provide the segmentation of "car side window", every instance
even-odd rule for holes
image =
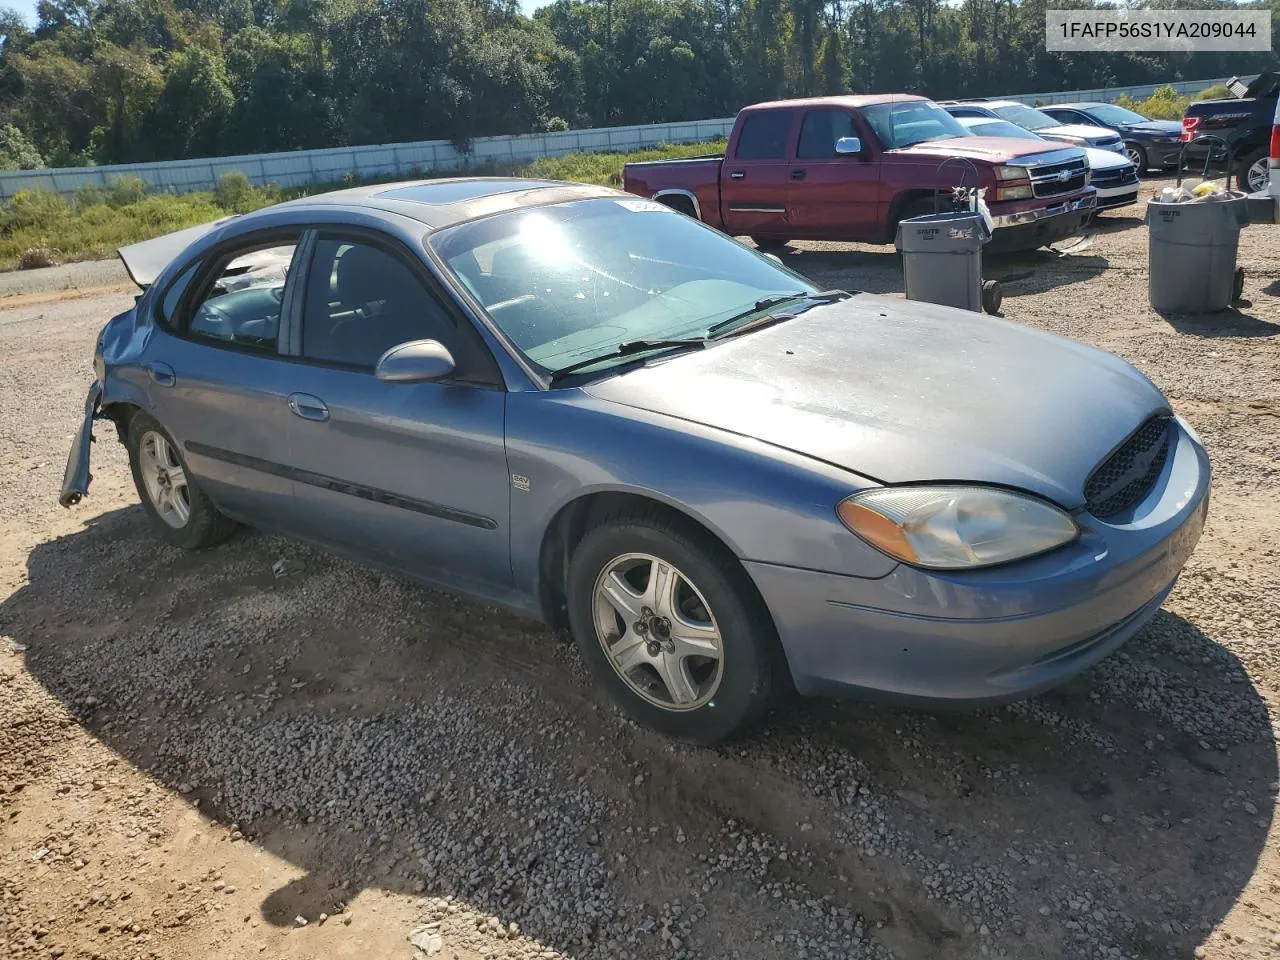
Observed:
[[[169,284],[160,300],[157,310],[157,320],[166,327],[171,327],[175,325],[177,311],[183,296],[202,263],[198,260],[190,265]]]
[[[276,352],[286,277],[297,244],[290,243],[237,251],[227,256],[200,302],[193,309],[186,333],[192,337],[272,353]]]
[[[971,108],[961,108],[951,108],[947,111],[953,116],[958,117],[970,117],[968,118],[988,116],[984,112]]]
[[[424,339],[438,340],[456,355],[458,335],[452,319],[402,259],[378,246],[358,241],[321,237],[316,245],[303,304],[301,350],[304,358],[372,370],[383,353],[401,343]]]
[[[735,158],[741,160],[762,160],[781,159],[785,157],[792,116],[791,112],[786,110],[770,110],[751,113],[744,117],[735,150]]]
[[[852,114],[844,110],[830,109],[808,111],[803,119],[797,150],[797,159],[823,159],[836,158],[835,144],[838,139],[856,136]]]

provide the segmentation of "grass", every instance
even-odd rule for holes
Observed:
[[[54,263],[112,257],[119,247],[223,217],[230,213],[243,213],[287,199],[353,185],[355,181],[288,190],[276,186],[256,187],[241,173],[222,176],[214,190],[182,194],[164,193],[148,194],[138,178],[115,178],[106,188],[89,187],[70,198],[42,191],[20,192],[0,206],[0,270],[49,265]],[[616,186],[625,162],[682,158],[723,151],[723,142],[713,142],[663,146],[627,153],[574,154],[544,159],[512,169],[485,168],[476,173],[506,174]]]

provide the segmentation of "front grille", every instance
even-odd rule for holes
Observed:
[[[1106,519],[1130,510],[1146,497],[1166,462],[1172,438],[1172,419],[1166,416],[1157,416],[1147,421],[1098,467],[1088,479],[1084,490],[1087,509],[1096,517]]]
[[[1131,166],[1113,170],[1095,171],[1091,181],[1095,187],[1106,188],[1137,184],[1139,180],[1136,169]]]
[[[1083,158],[1081,159],[1031,168],[1030,175],[1034,195],[1038,198],[1057,196],[1074,192],[1085,186],[1086,180],[1086,164]]]

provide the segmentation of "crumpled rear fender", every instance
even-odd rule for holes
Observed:
[[[149,410],[152,402],[143,387],[116,374],[120,367],[140,365],[154,330],[151,324],[139,321],[138,311],[131,310],[113,318],[104,327],[97,340],[93,362],[96,376],[87,393],[82,420],[68,455],[59,502],[64,507],[75,505],[87,494],[92,478],[90,470],[91,446],[94,441],[93,426],[95,420],[111,417],[112,407],[123,403]]]

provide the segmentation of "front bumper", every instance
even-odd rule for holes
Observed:
[[[1180,428],[1173,453],[1153,491],[1129,523],[1110,525],[1081,513],[1082,536],[1073,544],[1037,558],[988,570],[954,573],[926,571],[901,565],[884,578],[872,580],[750,562],[746,566],[773,615],[798,692],[808,695],[849,695],[931,706],[974,706],[1023,698],[1060,684],[1117,649],[1156,613],[1198,542],[1208,510],[1210,467],[1202,447]]]
[[[996,252],[1032,249],[1065,239],[1078,233],[1097,207],[1097,192],[1090,189],[1087,194],[1052,205],[993,215],[994,234],[986,249]]]
[[[1097,187],[1097,210],[1103,210],[1112,209],[1136,203],[1138,198],[1139,188],[1137,184],[1127,184],[1122,186],[1112,187]]]
[[[102,394],[102,384],[96,379],[90,387],[86,398],[83,418],[72,445],[65,468],[63,483],[58,502],[64,507],[76,505],[87,493],[92,477],[90,470],[90,456],[93,422],[98,415]]]

